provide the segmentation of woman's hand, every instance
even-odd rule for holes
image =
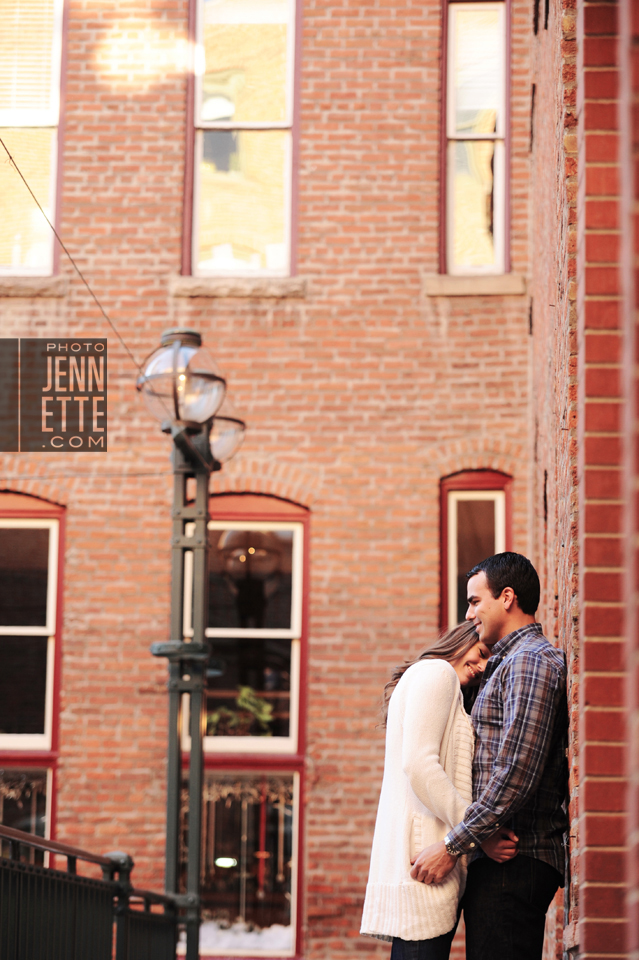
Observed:
[[[448,853],[444,843],[440,841],[425,848],[415,857],[411,859],[412,868],[410,874],[412,878],[425,884],[440,883],[445,879],[455,866],[457,858]]]
[[[518,853],[518,838],[512,830],[505,828],[499,828],[494,834],[481,844],[482,850],[492,859],[498,863],[503,863],[515,857]]]

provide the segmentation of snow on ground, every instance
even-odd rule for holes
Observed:
[[[214,921],[205,921],[201,924],[200,935],[200,950],[202,954],[218,955],[222,953],[243,953],[255,951],[274,953],[292,952],[293,946],[293,927],[275,924],[270,927],[261,929],[257,928],[249,929],[245,923],[237,922],[229,927],[223,927]]]

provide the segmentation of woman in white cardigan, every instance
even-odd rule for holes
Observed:
[[[465,884],[466,864],[463,856],[442,884],[428,885],[410,878],[411,863],[423,848],[443,839],[448,830],[460,822],[472,798],[473,729],[464,705],[462,689],[478,685],[490,652],[478,639],[473,623],[457,626],[409,664],[397,669],[385,690],[388,707],[384,774],[373,842],[370,870],[360,933],[393,942],[390,960],[447,960],[458,919],[458,906]]]

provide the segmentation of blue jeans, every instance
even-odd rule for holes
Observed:
[[[406,941],[399,938],[394,938],[391,952],[390,960],[448,960],[452,941],[455,933],[455,928],[448,933],[431,939],[416,941]]]
[[[546,912],[562,880],[558,871],[548,864],[535,858],[519,855],[501,865],[488,858],[475,859],[469,866],[466,890],[462,901],[466,930],[466,960],[542,960]]]

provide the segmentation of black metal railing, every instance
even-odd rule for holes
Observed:
[[[83,850],[0,825],[0,957],[4,960],[149,960],[175,960],[178,918],[176,898],[131,887],[132,858],[122,853],[95,855]],[[66,871],[34,863],[34,851],[66,858]],[[100,866],[102,880],[77,875],[78,860]]]

